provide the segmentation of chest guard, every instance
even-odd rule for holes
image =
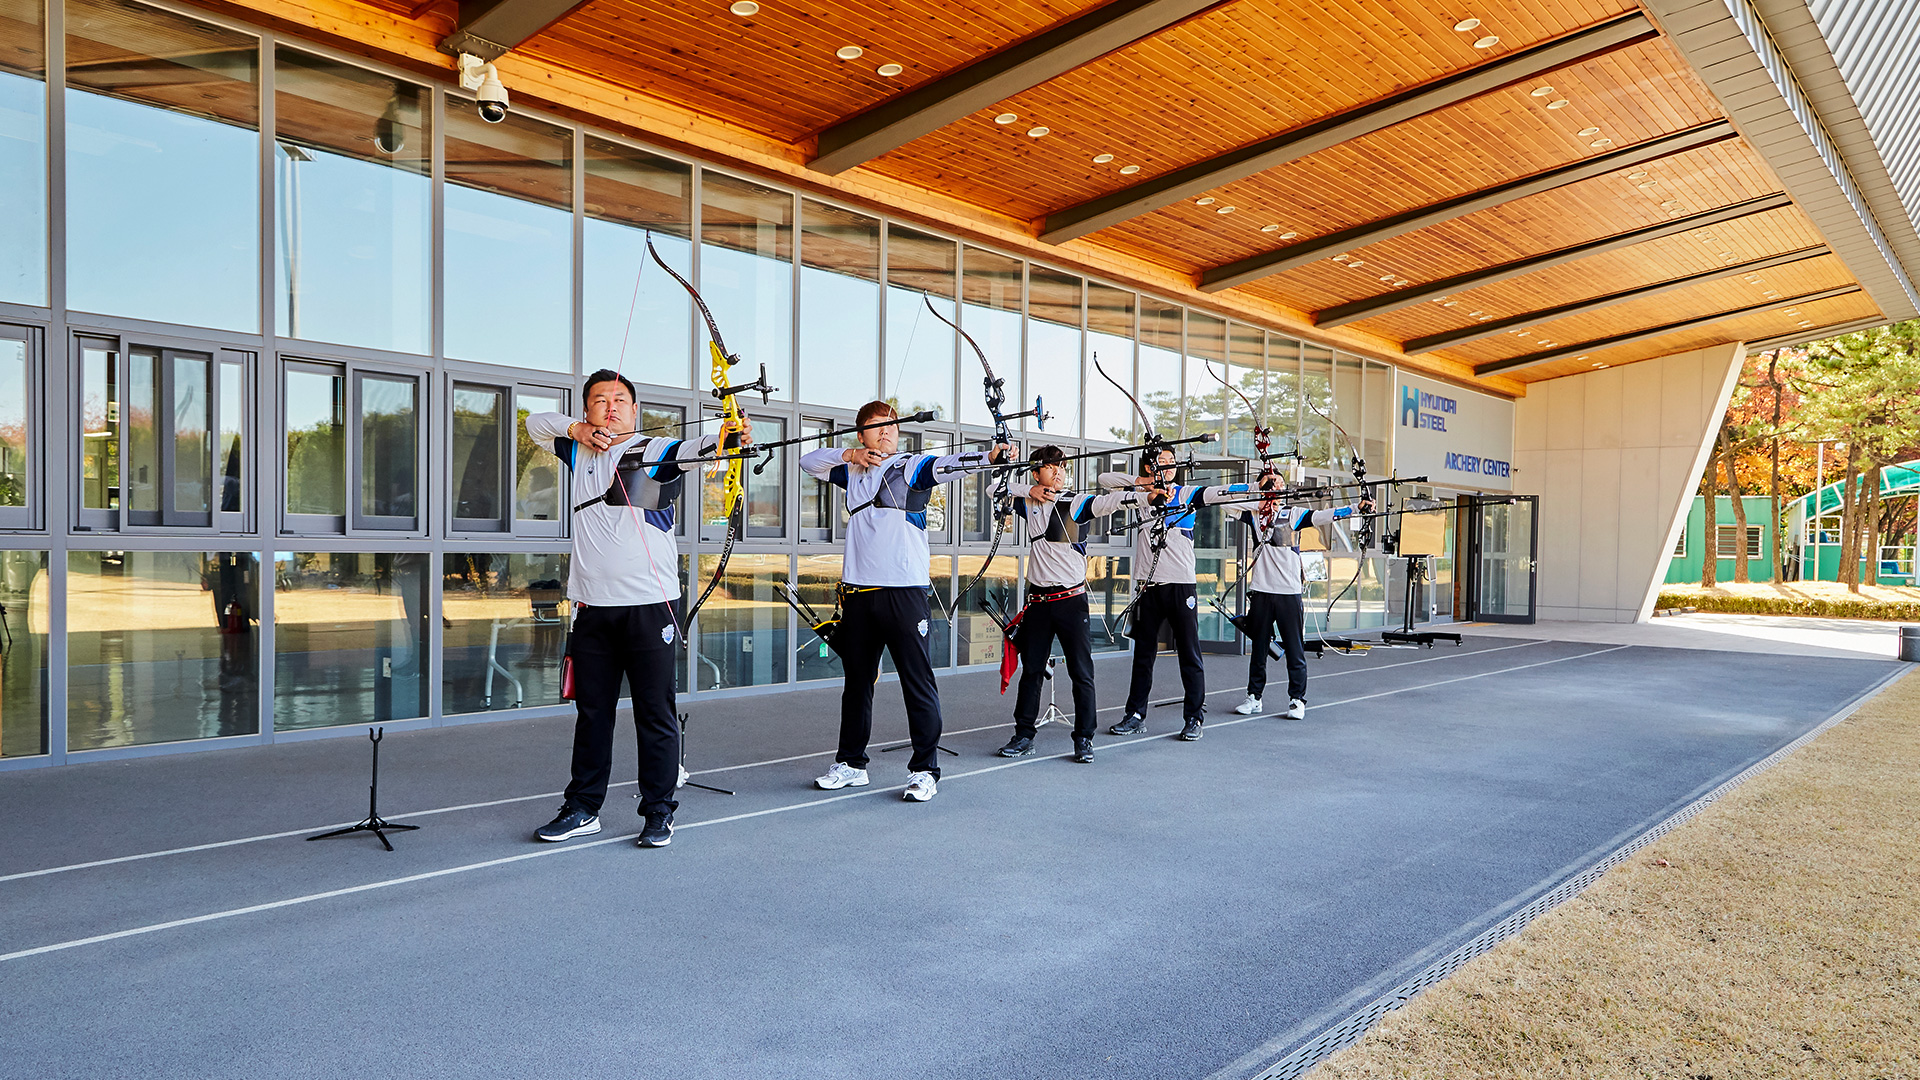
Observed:
[[[1072,519],[1070,504],[1065,500],[1057,500],[1047,506],[1044,533],[1033,537],[1051,542],[1072,544],[1083,551],[1090,532],[1090,523],[1077,522]],[[1029,518],[1029,525],[1036,524]]]
[[[648,463],[643,456],[653,439],[644,439],[623,453],[616,463],[613,476],[606,492],[575,507],[576,512],[601,502],[612,507],[631,506],[644,511],[667,510],[681,493],[684,486],[684,470],[670,462]]]
[[[914,489],[906,472],[910,459],[900,459],[883,466],[876,490],[872,497],[849,511],[849,517],[873,507],[900,509],[920,528],[925,529],[925,511],[931,500],[932,489]]]

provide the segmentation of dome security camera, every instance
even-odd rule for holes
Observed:
[[[406,148],[405,127],[402,121],[399,101],[397,96],[390,101],[385,110],[376,123],[374,142],[378,150],[390,156],[398,154]]]
[[[477,109],[481,118],[488,123],[501,123],[506,117],[510,108],[508,93],[501,82],[493,64],[471,54],[463,53],[459,55],[460,86],[475,92]]]

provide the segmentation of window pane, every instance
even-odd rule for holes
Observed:
[[[1362,392],[1361,359],[1349,354],[1341,353],[1336,355],[1334,382],[1334,403],[1333,418],[1338,426],[1336,430],[1335,468],[1342,469],[1349,467],[1354,455],[1359,452],[1359,441],[1362,437],[1363,409]]]
[[[0,0],[0,205],[8,208],[0,217],[0,301],[31,305],[47,305],[47,196],[45,133],[45,24],[43,0]]]
[[[28,405],[29,372],[26,341],[0,337],[0,506],[23,507],[27,505],[27,487],[29,451],[34,433],[30,428]]]
[[[997,622],[981,608],[986,605],[1006,614],[1018,609],[1015,600],[1021,559],[1002,555],[994,559],[986,575],[959,603],[953,617],[957,624],[958,663],[963,666],[998,662],[1001,657],[1001,645],[1004,636]],[[963,588],[975,579],[985,560],[983,555],[963,555],[958,556],[959,583],[955,588]]]
[[[1226,453],[1249,459],[1257,456],[1252,430],[1257,425],[1268,426],[1266,405],[1263,399],[1265,334],[1260,328],[1234,322],[1231,327],[1229,366],[1221,371],[1239,393],[1227,395],[1224,402],[1231,420]],[[1276,439],[1271,452],[1283,452],[1289,448],[1287,440]],[[1252,403],[1254,413],[1250,415],[1243,397]]]
[[[1305,410],[1301,402],[1301,385],[1299,344],[1293,340],[1270,335],[1268,341],[1266,391],[1266,405],[1269,421],[1275,432],[1275,450],[1290,453],[1303,453],[1300,432]]]
[[[256,555],[244,553],[70,551],[67,592],[69,705],[67,712],[69,750],[85,750],[257,733],[258,729],[257,624],[259,578]]]
[[[1117,624],[1120,614],[1126,608],[1131,590],[1130,556],[1095,556],[1088,558],[1088,600],[1090,608],[1090,640],[1094,652],[1126,651],[1131,641],[1121,633]]]
[[[114,351],[95,345],[83,345],[81,351],[81,419],[82,425],[81,466],[82,507],[89,509],[114,510],[119,509],[120,487],[119,468],[120,412],[117,355]]]
[[[702,246],[699,284],[728,347],[742,360],[726,380],[731,384],[753,380],[764,363],[769,383],[781,389],[780,397],[791,398],[792,244],[793,208],[790,194],[710,171],[702,171]],[[704,387],[710,382],[711,358],[702,347],[695,361],[695,384]],[[702,325],[699,340],[704,344],[707,332]]]
[[[504,443],[505,403],[506,391],[498,388],[456,385],[453,390],[452,441],[452,471],[455,500],[454,518],[476,521],[499,521],[502,517],[504,474],[501,450]]]
[[[273,706],[276,730],[291,730],[403,719],[426,715],[425,661],[428,553],[280,553],[276,555],[275,596],[275,689]]]
[[[173,378],[172,439],[172,512],[206,515],[211,509],[212,458],[211,435],[212,421],[211,358],[177,355],[170,358]]]
[[[449,715],[519,707],[560,704],[560,662],[565,649],[568,610],[566,583],[570,558],[567,553],[524,553],[446,554],[443,559],[442,594],[443,626],[443,712]]]
[[[623,372],[635,381],[675,387],[689,387],[692,302],[685,289],[653,264],[646,251],[646,232],[651,229],[654,246],[669,266],[691,281],[692,167],[589,136],[585,142],[584,323],[584,365],[589,371],[604,367]]]
[[[1006,404],[1002,410],[1009,413],[1031,407],[1024,395],[1021,382],[1022,262],[969,246],[964,252],[963,279],[964,302],[960,325],[978,343],[995,375],[1004,381]],[[984,426],[992,426],[983,399],[978,359],[967,346],[966,365],[963,369],[960,416],[963,423]]]
[[[799,400],[855,410],[878,394],[880,236],[878,219],[803,199],[799,378]]]
[[[726,687],[775,684],[787,682],[788,607],[774,588],[774,582],[787,580],[788,556],[735,554],[730,558],[720,584],[699,612],[699,661],[695,689],[702,690]],[[717,554],[700,557],[700,587],[711,578],[718,561]]]
[[[1082,333],[1080,328],[1082,287],[1080,278],[1034,267],[1030,275],[1027,381],[1031,395],[1039,397],[1050,416],[1043,429],[1030,419],[1024,424],[1028,431],[1044,430],[1049,437],[1077,438],[1081,432],[1080,414]]]
[[[551,396],[522,391],[517,394],[516,422],[515,501],[517,519],[523,521],[560,521],[562,491],[559,471],[561,467],[549,448],[535,446],[526,429],[527,417],[536,412],[564,412],[564,399],[557,395]]]
[[[1137,396],[1158,434],[1168,437],[1177,436],[1179,428],[1181,388],[1182,308],[1143,296],[1140,302],[1140,316]]]
[[[958,248],[955,242],[891,224],[887,231],[887,345],[885,398],[903,414],[932,410],[940,421],[952,419],[957,334],[928,311],[927,297],[943,317],[953,321]]]
[[[842,572],[842,556],[838,554],[802,554],[798,561],[798,572],[795,579],[795,591],[799,599],[824,619],[831,616],[836,609],[836,593]],[[800,643],[795,650],[797,680],[802,681],[839,678],[845,674],[839,656],[801,620],[799,626]]]
[[[286,375],[287,513],[341,516],[345,515],[345,375],[290,368]]]
[[[1301,449],[1303,464],[1314,467],[1330,467],[1333,460],[1333,431],[1329,423],[1333,407],[1333,353],[1324,347],[1309,343],[1301,343],[1300,348],[1302,359],[1301,400],[1304,407],[1301,414]],[[1348,579],[1353,574],[1349,566]]]
[[[571,371],[571,207],[571,131],[513,113],[499,125],[481,121],[471,101],[446,99],[444,219],[445,273],[445,349],[449,357],[554,371]]]
[[[1207,432],[1219,433],[1225,416],[1225,400],[1230,394],[1217,376],[1225,377],[1223,366],[1226,355],[1226,320],[1192,310],[1188,315],[1185,381],[1186,396],[1184,422],[1184,435],[1192,436]]]
[[[0,551],[0,615],[11,638],[12,646],[0,651],[0,759],[45,754],[48,749],[47,677],[50,606],[47,552],[29,551]]]
[[[785,484],[790,471],[787,465],[791,450],[774,450],[776,456],[768,469],[756,474],[753,468],[764,458],[746,461],[744,480],[747,511],[747,535],[759,537],[784,537]],[[764,417],[755,421],[755,439],[761,442],[776,442],[785,438],[785,422],[781,419]]]
[[[137,513],[158,513],[160,472],[159,457],[159,403],[160,357],[157,352],[135,349],[130,353],[127,397],[128,509]]]
[[[280,335],[420,354],[430,352],[431,134],[428,89],[349,65],[282,47],[275,52],[276,158],[277,323]]]
[[[1391,367],[1368,359],[1364,369],[1364,435],[1360,436],[1364,455],[1370,471],[1376,474],[1392,474],[1392,463],[1389,456],[1391,442],[1390,436],[1396,404],[1392,398],[1394,387]]]
[[[66,9],[67,89],[67,245],[69,304],[73,309],[250,332],[258,331],[258,41],[250,36],[120,0],[68,0]]]
[[[1130,443],[1137,420],[1131,404],[1114,382],[1132,392],[1134,371],[1135,295],[1128,291],[1093,283],[1088,287],[1087,312],[1089,358],[1086,369],[1086,432],[1089,438]]]
[[[418,381],[412,378],[361,377],[360,511],[363,516],[412,519],[416,513],[417,473],[417,407]]]
[[[948,613],[951,609],[951,595],[955,586],[952,569],[953,559],[950,555],[937,554],[930,556],[930,591],[937,600],[930,607],[928,638],[933,668],[952,667],[952,626]]]
[[[246,386],[245,365],[234,362],[222,362],[221,367],[219,444],[217,450],[217,465],[221,474],[221,512],[237,513],[244,511],[244,426]]]

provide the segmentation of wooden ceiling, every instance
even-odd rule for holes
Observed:
[[[1639,5],[1629,0],[1249,0],[1187,5],[1142,36],[1070,39],[1067,62],[1018,86],[1004,73],[1082,26],[1168,0],[1017,0],[983,6],[951,0],[763,0],[746,16],[712,0],[500,0],[565,12],[514,49],[548,86],[508,84],[519,100],[548,100],[619,127],[709,151],[733,139],[741,162],[777,163],[763,172],[826,192],[869,191],[875,208],[1300,336],[1472,382],[1474,366],[1541,359],[1502,370],[1497,388],[1724,342],[1759,339],[1880,314],[1867,292],[1825,295],[1858,283],[1757,153],[1725,124],[1725,111]],[[1285,161],[1172,200],[1139,184],[1216,169],[1228,157],[1475,78],[1490,69],[1502,77]],[[959,87],[996,70],[1007,95],[983,107],[945,113],[858,163],[804,168],[837,133],[931,99],[974,102]],[[399,11],[399,0],[361,0],[360,11],[392,13],[391,39],[447,34],[457,20],[454,0]],[[1057,246],[1043,241],[1047,220],[1094,201],[1137,198],[1125,215]],[[1736,217],[1676,232],[1692,218],[1771,196]],[[1722,140],[1673,152],[1654,141],[1699,131]],[[1293,244],[1314,260],[1268,273],[1270,257]],[[1586,52],[1572,45],[1621,25],[1639,28]],[[1473,340],[1421,341],[1492,323],[1499,332]],[[1714,274],[1788,253],[1804,253],[1755,273]],[[1227,288],[1223,269],[1252,262],[1260,272]],[[292,11],[293,0],[200,0]],[[1821,293],[1792,312],[1756,306]],[[1457,280],[1448,293],[1405,299],[1431,283]],[[580,88],[564,99],[552,87],[569,78]],[[1505,71],[1550,55],[1516,77]],[[1671,234],[1621,239],[1636,229]],[[1383,230],[1398,215],[1414,225]]]

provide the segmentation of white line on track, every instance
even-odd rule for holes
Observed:
[[[633,840],[637,834],[629,833],[576,844],[558,845],[509,856],[163,922],[0,954],[0,963],[199,924],[456,875]],[[1625,645],[1330,702],[1317,706],[1322,709],[1591,657],[1631,647]],[[690,823],[677,827],[684,830],[728,823],[817,807],[851,799],[902,791],[904,785],[858,791]],[[1058,761],[1069,755],[1051,755],[1018,759],[942,777],[945,782],[992,773],[1045,761]],[[1108,745],[1107,751],[1173,738],[1172,732],[1159,735],[1134,737]],[[1265,717],[1245,717],[1213,723],[1217,729]]]
[[[296,829],[76,863],[0,875],[0,884],[63,873],[301,836],[343,828],[356,822],[342,821]],[[564,792],[547,792],[535,794],[433,808],[392,815],[385,820],[398,821],[564,797]],[[1315,675],[1314,681],[1539,645],[1545,641],[1524,641],[1517,644],[1443,654],[1419,659]],[[691,778],[833,756],[835,749],[716,767],[688,773]],[[1009,721],[967,728],[945,730],[943,737],[974,733],[1008,726]],[[1150,702],[1150,707],[1177,703],[1181,698]],[[636,785],[636,781],[610,783],[609,789]],[[1233,687],[1209,692],[1207,696],[1237,692]],[[1099,714],[1114,711],[1125,706],[1111,706],[1095,710]]]

